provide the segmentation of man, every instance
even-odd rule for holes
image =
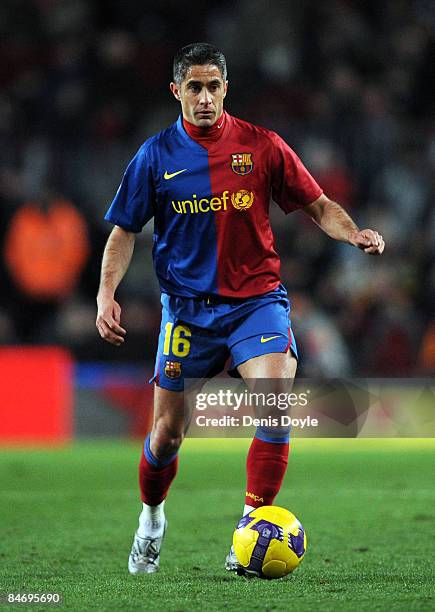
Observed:
[[[230,116],[222,109],[228,86],[226,63],[223,54],[209,44],[197,43],[182,48],[175,56],[171,92],[181,105],[182,113],[176,123],[145,142],[128,166],[120,187],[105,218],[115,225],[109,238],[103,256],[96,325],[102,338],[118,346],[125,341],[126,331],[121,325],[121,308],[113,296],[132,258],[135,235],[154,216],[154,264],[162,293],[162,320],[155,369],[154,417],[152,431],[146,439],[139,467],[139,478],[143,507],[128,564],[130,574],[150,573],[158,570],[160,549],[165,530],[164,502],[177,470],[177,454],[185,432],[184,379],[211,377],[222,370],[227,359],[231,357],[231,368],[245,379],[281,379],[284,385],[294,378],[297,364],[297,349],[290,325],[288,296],[280,282],[278,257],[274,249],[268,211],[271,197],[286,213],[301,208],[332,238],[346,242],[370,254],[381,254],[384,248],[383,237],[371,229],[360,231],[341,207],[327,198],[296,155],[278,135]],[[258,506],[272,504],[286,471],[289,444],[287,430],[278,436],[266,428],[258,428],[247,457],[247,486],[244,514]],[[226,569],[238,569],[232,549],[226,560]]]

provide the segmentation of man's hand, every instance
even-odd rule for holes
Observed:
[[[370,229],[359,230],[355,223],[344,209],[338,204],[323,194],[317,200],[302,209],[305,213],[309,215],[322,230],[332,238],[338,240],[348,243],[362,250],[366,253],[375,255],[379,255],[383,252],[385,245],[383,238],[378,232]]]
[[[366,253],[374,255],[380,255],[384,251],[385,245],[382,235],[374,230],[369,229],[365,229],[360,231],[354,231],[349,234],[349,243],[358,248]]]
[[[135,240],[135,234],[115,225],[110,235],[105,248],[102,262],[100,286],[97,297],[98,312],[96,322],[96,326],[102,338],[111,343],[118,346],[124,342],[126,331],[120,326],[121,308],[114,298],[115,292],[129,265],[133,252]]]
[[[126,330],[120,326],[121,308],[112,295],[101,293],[97,297],[97,302],[98,310],[96,322],[96,326],[100,334],[100,336],[108,342],[118,346],[124,343],[126,332]]]

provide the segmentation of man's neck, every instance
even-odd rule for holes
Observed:
[[[192,124],[183,116],[183,126],[189,136],[198,143],[206,147],[218,141],[222,134],[227,119],[225,111],[224,111],[218,120],[212,125],[203,127]]]

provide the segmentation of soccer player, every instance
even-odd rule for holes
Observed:
[[[271,199],[286,213],[299,209],[308,215],[332,238],[345,242],[370,254],[381,254],[385,248],[382,236],[372,229],[360,230],[344,210],[326,196],[294,152],[277,134],[229,115],[223,108],[228,86],[226,60],[220,51],[207,43],[195,43],[182,48],[174,58],[171,92],[181,105],[181,115],[174,124],[146,141],[129,164],[117,193],[105,217],[114,225],[103,255],[96,324],[101,336],[111,344],[122,345],[127,333],[121,324],[121,307],[115,299],[115,292],[129,265],[133,252],[135,236],[154,217],[154,265],[161,289],[162,319],[155,368],[154,416],[152,429],[145,441],[139,467],[139,481],[143,506],[128,563],[130,574],[149,573],[158,571],[160,550],[166,527],[164,503],[177,470],[177,454],[185,433],[184,379],[212,377],[222,370],[227,358],[231,358],[230,368],[245,379],[275,379],[286,384],[294,378],[297,365],[297,348],[291,328],[287,293],[280,280],[280,266],[269,221],[269,208]],[[259,506],[272,504],[280,488],[287,466],[289,444],[288,431],[277,433],[266,428],[258,428],[251,444],[247,459],[247,483],[244,514]],[[225,563],[228,570],[237,570],[237,561],[231,549]]]

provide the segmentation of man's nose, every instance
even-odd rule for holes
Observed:
[[[212,100],[210,93],[206,87],[204,87],[201,92],[200,97],[200,103],[204,104],[205,106],[211,104]]]

